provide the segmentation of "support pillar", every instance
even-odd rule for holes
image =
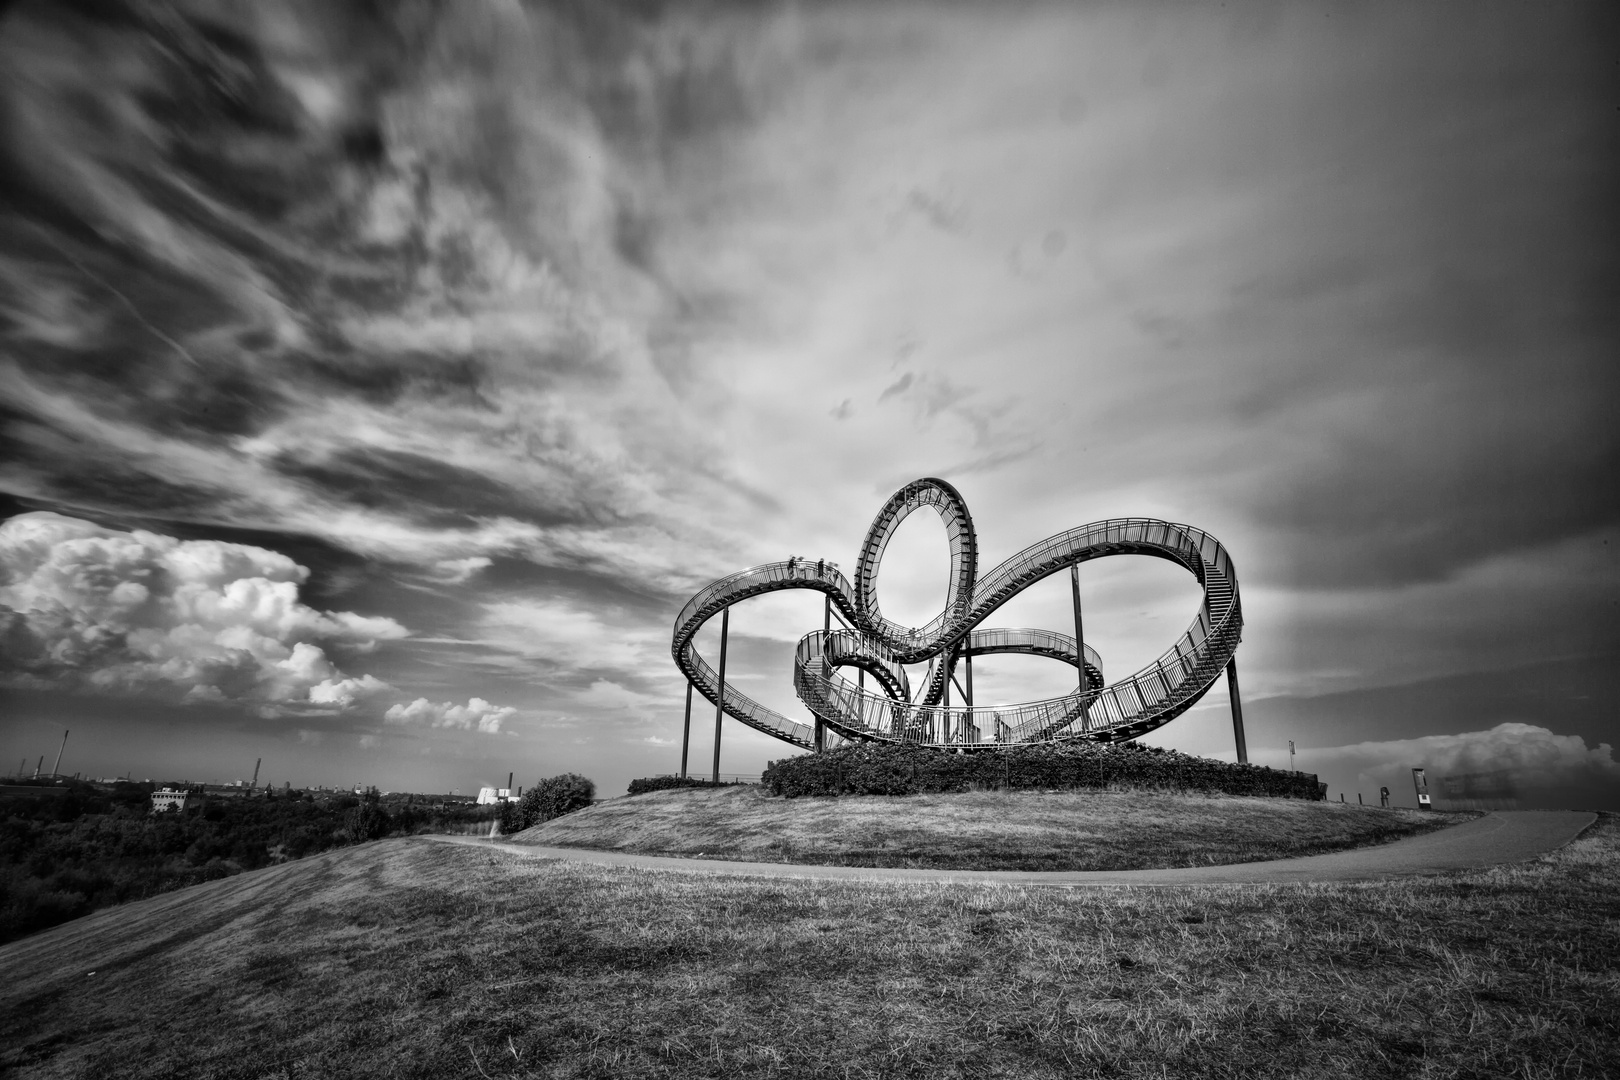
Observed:
[[[721,747],[721,723],[723,715],[723,706],[729,630],[729,606],[722,611],[721,644],[718,674],[719,690],[716,700],[716,713],[714,738],[712,778],[715,783],[719,782],[719,771]]]
[[[1083,696],[1089,690],[1085,658],[1082,611],[1078,564],[1071,565],[1071,583],[1078,665],[1078,689],[1082,696],[1081,713],[1082,730],[1089,729],[1089,709]]]
[[[1085,664],[1082,609],[1078,569],[1078,564],[1071,565],[1071,581],[1075,636],[1078,653],[1078,688],[1083,694],[1087,689],[1087,676]]]
[[[685,712],[680,771],[681,778],[687,778],[689,745],[690,741],[691,715],[693,692],[693,684],[688,679],[686,689]]]
[[[1235,657],[1229,661],[1226,670],[1228,679],[1229,695],[1238,761],[1243,764],[1248,762],[1236,665]]]
[[[830,677],[832,670],[830,655],[831,611],[830,596],[824,596],[824,630],[822,642],[822,660],[824,674]],[[813,744],[815,752],[822,752],[825,748],[826,726],[823,718],[818,715],[814,717]]]

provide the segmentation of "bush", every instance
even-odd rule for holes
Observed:
[[[595,792],[594,782],[580,774],[568,773],[539,781],[522,796],[519,802],[519,828],[525,828],[590,806],[594,800]]]
[[[633,796],[656,791],[681,788],[700,788],[733,786],[727,783],[691,777],[669,776],[634,779],[629,785],[628,794]]]
[[[956,792],[978,789],[1066,789],[1120,786],[1313,799],[1321,798],[1315,775],[1290,773],[1248,764],[1228,763],[1130,743],[1112,745],[1090,742],[1016,745],[996,750],[955,754],[936,748],[902,744],[856,743],[823,752],[770,762],[760,781],[774,796],[862,794],[893,795]]]
[[[387,834],[391,823],[389,816],[380,806],[380,795],[376,788],[368,787],[349,813],[346,824],[351,837],[356,841],[366,841],[378,839]]]

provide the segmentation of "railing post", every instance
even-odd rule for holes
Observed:
[[[719,771],[721,747],[721,723],[723,715],[723,704],[725,688],[725,677],[729,628],[729,606],[722,611],[721,645],[718,674],[719,690],[716,700],[716,713],[714,739],[712,776],[714,783],[719,783]]]
[[[690,741],[691,715],[693,692],[693,686],[689,678],[686,687],[685,712],[681,759],[680,775],[683,779],[687,778],[689,741]]]
[[[1248,763],[1247,750],[1242,718],[1242,712],[1235,658],[1228,661],[1227,670],[1230,702],[1238,761],[1242,763]]]

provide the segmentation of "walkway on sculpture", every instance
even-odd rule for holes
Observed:
[[[427,836],[423,839],[497,849],[520,856],[656,870],[755,877],[913,882],[944,882],[1066,886],[1153,886],[1341,882],[1403,878],[1522,862],[1563,847],[1597,819],[1595,813],[1570,811],[1497,811],[1452,827],[1376,846],[1283,860],[1200,867],[1118,871],[1031,872],[1023,871],[976,871],[805,865],[643,855],[576,848],[546,847],[469,837]]]

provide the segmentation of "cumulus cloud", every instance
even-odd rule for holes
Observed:
[[[1357,789],[1372,792],[1385,785],[1404,796],[1412,789],[1411,768],[1424,768],[1437,802],[1475,798],[1532,805],[1606,806],[1620,802],[1620,767],[1608,742],[1589,747],[1580,736],[1557,734],[1545,727],[1508,721],[1488,730],[1324,748],[1300,748],[1299,765],[1349,788],[1352,776]],[[1286,754],[1267,764],[1286,765]]]
[[[13,684],[120,692],[172,693],[189,702],[229,701],[341,711],[390,687],[372,675],[345,675],[325,651],[335,645],[367,650],[380,640],[404,638],[408,631],[394,619],[315,610],[298,598],[309,571],[281,553],[253,546],[210,540],[183,540],[140,530],[125,532],[54,513],[36,512],[13,517],[0,526],[0,617],[4,635],[0,655],[0,676]]]
[[[499,732],[502,723],[517,712],[511,706],[496,706],[481,698],[472,697],[464,707],[450,702],[434,703],[425,698],[418,698],[408,704],[395,704],[386,711],[384,718],[387,722],[399,724],[423,724],[435,727],[475,730],[481,733],[492,734]]]

